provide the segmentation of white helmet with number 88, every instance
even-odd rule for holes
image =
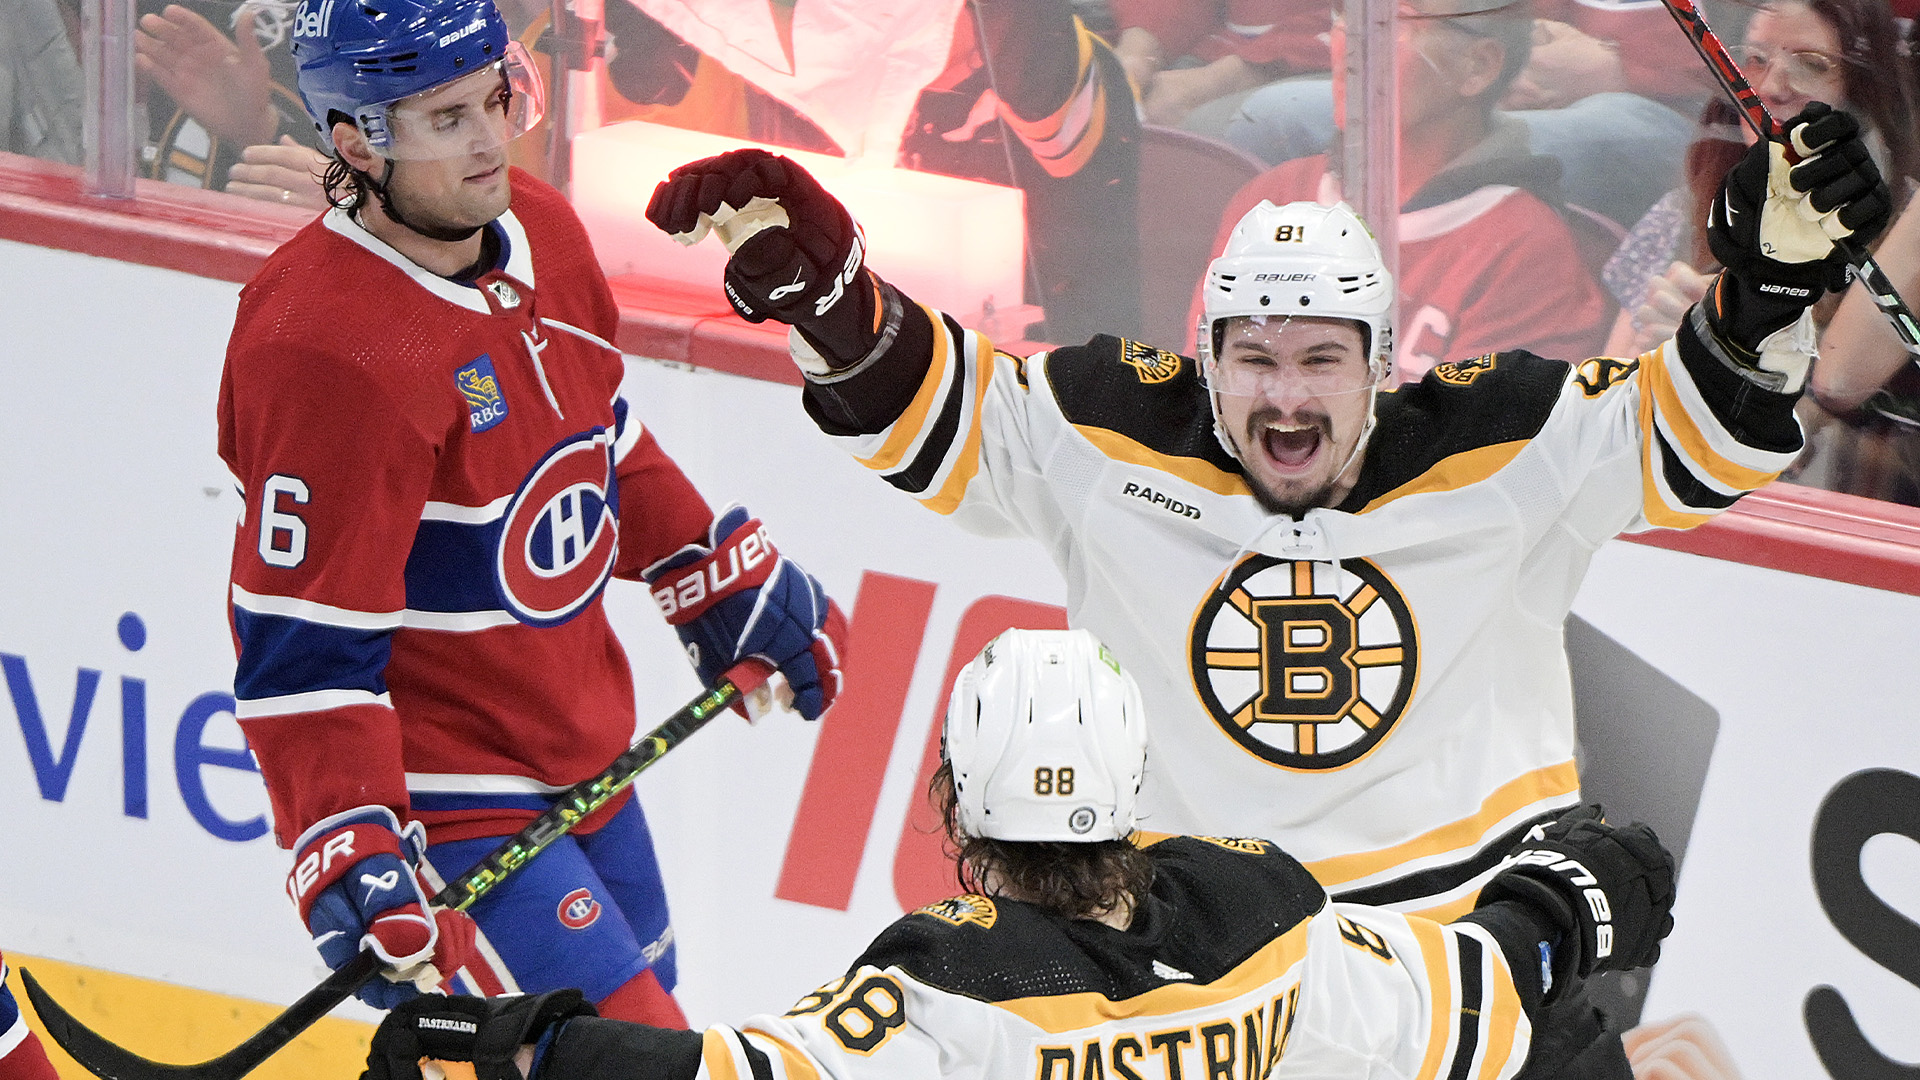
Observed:
[[[957,677],[946,714],[941,752],[951,767],[960,829],[965,835],[1003,840],[1086,842],[1125,839],[1134,829],[1136,799],[1145,768],[1146,734],[1140,689],[1092,634],[1083,630],[1053,631],[1010,629],[993,640]]]

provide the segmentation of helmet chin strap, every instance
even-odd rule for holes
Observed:
[[[408,220],[398,209],[389,193],[389,184],[395,165],[393,161],[384,159],[386,163],[386,180],[377,180],[370,173],[359,170],[354,170],[374,192],[385,215],[397,224],[431,240],[450,243],[467,240],[485,228],[484,224],[468,228],[463,227],[445,228],[421,225]]]

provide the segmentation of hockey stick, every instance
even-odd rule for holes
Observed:
[[[1784,127],[1769,114],[1764,104],[1692,0],[1662,0],[1667,9],[1686,34],[1722,87],[1727,91],[1744,120],[1761,139],[1784,143],[1789,160],[1798,161],[1799,155],[1785,135]],[[1916,364],[1920,364],[1920,323],[1877,262],[1865,251],[1840,238],[1834,244],[1858,272],[1859,279]]]
[[[763,684],[769,675],[759,662],[744,662],[728,672],[715,687],[687,705],[635,743],[602,772],[559,793],[553,805],[464,874],[447,885],[431,900],[432,905],[463,911],[628,786],[643,771],[733,703]],[[102,1080],[238,1080],[376,976],[383,964],[369,947],[365,949],[235,1049],[195,1065],[171,1065],[140,1057],[94,1033],[51,998],[26,969],[20,971],[26,991],[54,1042]]]

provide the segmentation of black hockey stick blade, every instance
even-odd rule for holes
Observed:
[[[633,782],[639,773],[766,679],[768,671],[750,660],[731,670],[714,688],[688,704],[633,745],[602,772],[560,793],[552,806],[463,875],[448,884],[432,900],[433,906],[464,910]],[[126,1050],[89,1029],[55,1001],[23,967],[21,974],[28,996],[54,1042],[100,1080],[239,1080],[380,973],[383,964],[370,948],[364,950],[233,1050],[198,1064],[178,1065],[153,1061]]]
[[[1785,143],[1790,160],[1798,160],[1793,144],[1787,140],[1783,125],[1775,119],[1692,0],[1663,0],[1664,5],[1685,33],[1717,81],[1732,99],[1736,110],[1761,139]],[[1916,364],[1920,364],[1920,322],[1880,266],[1867,251],[1842,238],[1834,243],[1856,272],[1860,282]]]
[[[365,950],[306,994],[267,1025],[236,1048],[216,1058],[194,1065],[164,1064],[132,1054],[84,1026],[50,996],[27,969],[21,971],[23,985],[46,1030],[56,1043],[84,1067],[103,1080],[238,1080],[351,995],[378,972],[382,964],[372,950]]]

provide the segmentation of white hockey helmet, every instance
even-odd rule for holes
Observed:
[[[1195,337],[1203,375],[1210,376],[1220,325],[1232,317],[1261,315],[1350,319],[1363,325],[1374,379],[1384,378],[1391,362],[1393,282],[1372,234],[1347,203],[1326,206],[1311,202],[1295,202],[1280,206],[1264,200],[1240,218],[1220,255],[1209,264],[1203,290],[1203,314]]]
[[[1137,796],[1145,768],[1146,738],[1144,710],[1139,689],[1100,642],[1086,630],[1053,631],[1010,629],[998,636],[959,672],[947,709],[941,750],[952,770],[959,828],[967,835],[1013,841],[1087,842],[1125,838],[1133,832]]]

